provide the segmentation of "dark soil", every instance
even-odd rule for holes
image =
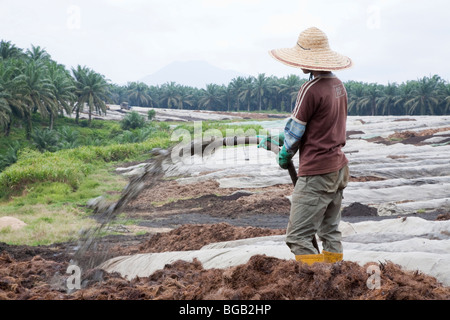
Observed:
[[[285,229],[265,229],[253,227],[234,227],[226,223],[220,223],[208,225],[186,225],[166,233],[160,233],[154,236],[144,243],[139,246],[139,252],[159,252],[174,251],[197,250],[210,243],[257,237],[264,236],[285,234]]]
[[[403,131],[392,134],[388,138],[375,137],[366,141],[372,142],[379,143],[387,145],[390,145],[398,143],[416,145],[423,145],[425,140],[432,138],[435,134],[440,132],[449,131],[450,127],[443,128],[431,129],[426,129],[418,132],[412,131]],[[450,142],[450,134],[445,134],[440,136],[446,138],[438,143],[446,143]]]
[[[446,213],[444,214],[439,214],[436,219],[437,220],[439,221],[450,220],[450,213]]]
[[[127,206],[127,212],[129,216],[141,219],[145,225],[145,220],[149,220],[155,223],[172,217],[176,220],[185,220],[182,218],[191,214],[191,218],[207,216],[214,220],[218,219],[223,221],[243,218],[245,220],[248,215],[275,215],[288,216],[290,211],[290,200],[285,197],[290,195],[293,189],[293,185],[279,185],[262,189],[250,189],[243,191],[231,188],[220,188],[218,182],[211,180],[185,185],[181,185],[174,181],[162,181],[156,186],[143,190],[139,197]],[[189,223],[188,219],[185,223]]]
[[[401,118],[393,120],[395,122],[410,121],[417,121],[416,119],[410,118]]]
[[[365,132],[361,131],[358,130],[358,131],[355,130],[353,131],[350,130],[346,132],[346,135],[347,139],[351,138],[352,135],[359,134],[365,134]]]
[[[346,217],[365,216],[378,216],[376,208],[370,207],[357,202],[350,204],[349,206],[344,208],[341,213],[342,217]]]
[[[10,256],[12,258],[17,261],[24,261],[29,260],[36,256],[39,256],[46,260],[61,261],[70,261],[70,255],[66,252],[70,244],[56,244],[48,246],[36,246],[14,245],[9,245],[5,243],[0,242],[0,253],[7,252]]]

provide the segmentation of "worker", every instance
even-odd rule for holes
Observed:
[[[330,49],[327,35],[315,26],[307,29],[301,33],[294,47],[271,50],[270,55],[278,61],[288,66],[299,68],[306,74],[310,75],[309,80],[301,86],[297,98],[295,108],[287,122],[284,131],[280,136],[281,149],[277,158],[280,168],[287,169],[289,163],[298,150],[300,162],[297,181],[292,195],[290,216],[286,233],[286,243],[297,260],[311,265],[316,262],[337,262],[343,260],[343,249],[341,241],[341,233],[338,228],[341,217],[340,212],[344,189],[347,185],[349,177],[348,160],[342,150],[346,143],[347,93],[343,84],[333,72],[351,67],[352,63],[351,59]],[[315,248],[312,241],[317,234],[322,242],[322,254]]]

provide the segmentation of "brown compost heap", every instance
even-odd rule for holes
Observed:
[[[34,299],[57,300],[85,299],[89,300],[108,299],[130,300],[151,299],[177,300],[184,299],[219,299],[269,299],[273,300],[296,299],[338,299],[365,300],[416,299],[446,300],[450,299],[450,288],[442,286],[434,278],[419,272],[405,271],[393,263],[377,264],[381,271],[380,289],[369,289],[367,267],[348,261],[332,264],[316,264],[310,266],[291,260],[283,260],[262,255],[253,256],[248,263],[225,269],[204,269],[199,261],[187,262],[181,260],[168,265],[147,278],[137,278],[130,281],[117,274],[107,274],[101,270],[91,269],[83,272],[82,288],[69,293],[65,285],[69,275],[66,271],[69,264],[67,256],[55,254],[64,251],[63,247],[41,247],[35,248],[8,246],[2,246],[3,252],[0,256],[0,299]],[[137,245],[126,247],[118,240],[115,249],[118,254],[142,252],[157,252],[196,249],[210,242],[230,240],[265,235],[282,234],[284,230],[263,229],[250,227],[236,227],[224,223],[211,225],[187,225],[166,233],[143,236]]]

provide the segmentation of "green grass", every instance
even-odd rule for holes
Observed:
[[[11,216],[26,222],[27,226],[19,231],[1,230],[0,235],[0,242],[5,242],[11,244],[44,245],[56,242],[68,241],[77,238],[80,229],[95,226],[96,222],[90,218],[90,210],[85,207],[87,200],[102,195],[111,201],[117,200],[128,181],[125,177],[115,174],[113,170],[113,163],[87,176],[80,184],[77,190],[73,191],[67,183],[46,181],[29,185],[21,194],[0,202],[0,216]]]
[[[18,245],[47,245],[58,242],[69,241],[77,238],[81,229],[89,228],[95,226],[97,223],[81,210],[69,206],[60,208],[57,208],[43,204],[28,205],[8,204],[0,204],[0,212],[2,212],[2,216],[11,216],[24,221],[27,225],[21,229],[17,230],[13,230],[9,228],[0,229],[0,242]]]
[[[91,217],[92,211],[86,207],[87,201],[101,195],[112,201],[119,199],[121,192],[128,182],[127,178],[115,173],[115,168],[122,163],[132,161],[143,161],[148,159],[150,150],[154,148],[166,148],[177,142],[172,139],[167,123],[153,124],[145,129],[152,131],[144,141],[135,143],[118,143],[114,139],[123,132],[116,121],[93,121],[90,129],[86,124],[76,125],[73,119],[64,118],[56,120],[55,129],[67,126],[80,131],[81,137],[98,140],[100,145],[84,145],[69,149],[63,149],[53,152],[40,152],[24,139],[24,128],[13,128],[9,137],[0,136],[0,145],[14,141],[21,141],[17,162],[5,168],[0,174],[0,216],[11,216],[24,221],[27,225],[19,230],[4,228],[0,230],[0,241],[11,244],[44,245],[76,239],[82,229],[91,227],[97,224]],[[258,133],[262,128],[257,125],[230,126],[225,122],[202,122],[202,132],[219,130],[224,136],[230,129],[243,134],[253,131]],[[126,225],[137,224],[136,220],[123,217],[115,222]],[[194,133],[193,123],[178,126]],[[39,125],[34,118],[35,127]]]
[[[22,150],[16,163],[6,168],[0,175],[0,197],[7,197],[10,195],[21,191],[29,185],[40,182],[58,182],[66,184],[72,188],[73,192],[77,190],[83,180],[90,174],[95,172],[107,163],[114,162],[131,160],[146,153],[156,147],[167,148],[170,143],[169,138],[161,138],[157,137],[140,143],[126,144],[117,144],[106,146],[84,146],[73,149],[62,150],[55,152],[49,152],[41,153],[37,151],[29,149]]]

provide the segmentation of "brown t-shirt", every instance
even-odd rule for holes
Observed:
[[[306,126],[305,132],[300,142],[299,153],[300,151],[300,163],[298,175],[303,176],[318,175],[338,171],[348,163],[348,160],[341,149],[346,143],[347,96],[346,90],[342,82],[333,74],[322,75],[307,82],[301,88],[297,98],[296,107],[292,114],[292,118]]]

